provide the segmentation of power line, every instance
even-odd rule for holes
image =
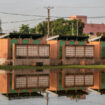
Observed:
[[[26,22],[30,21],[43,20],[42,18],[38,19],[32,19],[28,20],[16,21],[4,22],[1,24],[13,23]]]
[[[41,17],[45,17],[47,16],[37,15],[24,14],[12,13],[4,12],[0,12],[2,14],[12,15],[25,16],[30,16]]]
[[[9,24],[10,22],[10,24],[14,23],[27,22],[39,20],[45,20],[46,22],[46,18],[41,18],[37,19],[34,19],[26,20],[14,21],[6,22],[2,22],[2,24]],[[91,17],[91,20],[93,18],[94,20],[94,17]],[[101,17],[96,17],[99,18]],[[105,18],[104,16],[103,18]],[[55,18],[54,17],[54,19],[55,19]]]
[[[99,8],[103,8],[104,10],[105,6],[86,6],[80,7],[76,6],[78,7],[72,6],[57,6],[54,8],[74,8],[85,9],[86,7],[86,9]]]
[[[12,15],[25,16],[30,16],[39,17],[46,18],[48,16],[40,15],[36,15],[24,14],[12,13],[4,12],[0,12],[2,14]],[[105,18],[105,16],[94,16],[92,17],[86,17],[90,19],[90,18],[94,19],[99,18]],[[71,17],[61,16],[49,16],[52,18],[69,18]]]

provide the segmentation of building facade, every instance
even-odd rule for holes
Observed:
[[[85,25],[83,32],[86,34],[90,34],[91,33],[96,34],[98,32],[102,33],[105,32],[105,24],[88,24],[87,21],[87,16],[70,16],[70,20],[77,19],[75,20],[79,20],[79,19],[86,24]]]

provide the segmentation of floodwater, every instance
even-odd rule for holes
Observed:
[[[82,99],[78,100],[74,99],[76,100],[71,100],[68,98],[64,96],[65,97],[58,97],[51,95],[49,97],[48,105],[105,105],[105,95],[101,95],[94,92],[92,92],[88,95],[86,95],[86,99]],[[0,95],[0,105],[47,105],[46,96],[45,94],[43,98],[27,98],[29,99],[25,98],[27,99],[22,99],[8,100],[3,96]]]
[[[42,92],[43,97],[36,97],[38,96],[31,98],[32,97],[25,98],[8,100],[7,97],[1,94],[0,95],[0,105],[105,105],[105,70],[101,70],[87,69],[70,69],[50,70],[46,69],[48,70],[39,71],[27,70],[16,70],[18,71],[13,70],[11,73],[11,71],[8,71],[9,75],[10,73],[13,75],[17,75],[17,77],[21,77],[24,76],[24,78],[32,76],[36,76],[36,73],[39,77],[38,78],[43,75],[45,76],[45,80],[50,73],[50,77],[47,79],[51,79],[50,81],[51,87],[52,87],[54,82],[53,81],[56,81],[56,85],[57,83],[57,81],[53,79],[56,79],[57,77],[61,79],[59,80],[57,84],[62,86],[60,87],[59,87],[58,91],[67,91],[66,88],[72,88],[68,86],[72,86],[74,92],[75,90],[74,84],[70,85],[69,83],[74,83],[72,82],[68,82],[67,78],[68,79],[70,80],[70,77],[75,78],[74,81],[77,78],[81,80],[81,81],[77,81],[77,85],[76,82],[76,81],[74,82],[77,89],[78,88],[82,87],[81,89],[87,93],[87,94],[84,93],[80,95],[76,94],[74,95],[70,93],[71,94],[67,94],[61,95],[61,94],[57,96],[56,92],[53,93],[55,94],[49,93],[47,98],[46,96],[47,96],[45,92],[44,93]],[[83,76],[86,80],[84,82],[88,84],[82,84],[82,83]],[[4,73],[5,70],[1,70],[0,74],[1,73]],[[65,77],[67,81],[65,81],[61,78],[63,78]],[[103,94],[102,92],[101,94],[101,90],[104,90]],[[94,89],[93,89],[89,87],[94,87]],[[63,81],[64,82],[62,85],[62,82]],[[59,84],[59,82],[61,82],[61,84]],[[59,75],[63,74],[62,75],[62,76]],[[50,89],[54,89],[52,88],[50,88]],[[89,77],[88,79],[86,78]],[[63,88],[64,90],[61,89]],[[72,91],[71,89],[70,91]],[[54,76],[56,77],[53,77]],[[66,85],[63,85],[64,84]],[[79,85],[81,86],[78,86]],[[65,86],[67,87],[64,87]]]

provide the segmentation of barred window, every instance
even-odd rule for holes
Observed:
[[[16,88],[26,88],[26,77],[17,77],[16,80]]]
[[[65,77],[65,86],[68,86],[66,87],[70,86],[74,86],[74,77],[75,76],[69,75]]]

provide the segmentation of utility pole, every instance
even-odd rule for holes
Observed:
[[[53,9],[53,7],[46,7],[48,12],[48,18],[47,19],[48,23],[47,28],[48,28],[47,39],[49,37],[50,33],[50,9]]]

